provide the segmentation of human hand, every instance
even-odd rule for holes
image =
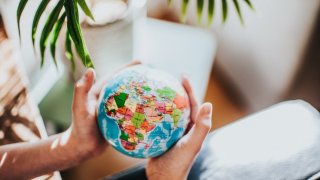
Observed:
[[[100,133],[97,122],[97,113],[98,101],[100,93],[105,84],[110,78],[110,76],[104,77],[98,82],[94,84],[95,78],[95,73],[93,69],[88,69],[80,80],[76,84],[74,89],[74,93],[72,107],[72,122],[71,126],[64,134],[70,145],[70,148],[78,154],[79,159],[84,160],[89,158],[100,154],[107,148],[108,144],[106,140],[102,136]],[[124,68],[135,65],[140,64],[140,61],[134,61],[129,64],[119,69],[118,71]]]
[[[186,78],[183,78],[182,82],[185,89],[189,97],[191,107],[190,122],[185,135],[167,152],[161,156],[154,158],[148,160],[146,168],[146,172],[148,179],[186,179],[188,174],[195,159],[201,148],[202,144],[211,128],[212,104],[210,103],[206,103],[202,104],[199,110],[191,86],[189,82]]]

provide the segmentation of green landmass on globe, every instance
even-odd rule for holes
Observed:
[[[107,115],[113,117],[118,123],[121,133],[120,137],[122,145],[126,150],[135,150],[137,144],[143,142],[145,135],[154,129],[156,123],[162,121],[165,114],[167,114],[171,116],[173,120],[174,126],[177,126],[182,114],[183,109],[188,105],[185,98],[177,93],[169,87],[165,87],[161,89],[157,89],[153,90],[146,82],[137,83],[133,81],[127,85],[122,85],[114,95],[110,96],[105,105]],[[124,92],[125,89],[133,89],[134,91],[130,95]],[[162,98],[160,102],[153,93],[156,93]],[[135,100],[142,99],[140,103]],[[146,148],[151,145],[148,143]]]
[[[114,75],[112,79],[107,84],[100,96],[101,100],[98,109],[98,122],[102,134],[109,143],[117,150],[129,156],[142,158],[159,156],[170,148],[183,134],[189,121],[190,108],[187,94],[179,81],[166,72],[140,65],[128,68]]]

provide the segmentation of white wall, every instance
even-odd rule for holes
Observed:
[[[21,49],[23,56],[23,64],[26,68],[28,76],[31,77],[35,70],[39,68],[39,64],[33,52],[33,49],[31,43],[31,34],[32,20],[37,6],[40,1],[38,2],[32,0],[27,4],[25,9],[21,17],[21,21],[20,25],[21,29]],[[4,24],[8,35],[16,47],[20,47],[18,32],[17,19],[16,13],[19,1],[20,0],[0,0],[0,4],[1,14],[3,17]]]
[[[223,68],[244,96],[252,110],[259,109],[275,102],[283,95],[290,86],[299,64],[301,63],[301,59],[320,5],[320,0],[314,0],[302,1],[300,0],[252,0],[257,13],[251,11],[241,3],[245,21],[245,27],[241,26],[235,13],[233,6],[230,6],[230,10],[228,22],[225,26],[221,26],[220,15],[220,4],[217,4],[215,22],[212,28],[219,39],[219,45],[217,57]],[[18,0],[1,0],[0,7],[2,13],[12,17],[10,23],[5,22],[10,18],[4,17],[5,24],[11,24],[7,27],[9,37],[14,37],[18,45],[16,22],[16,12],[14,4],[18,4]],[[22,27],[27,27],[22,30],[23,36],[22,43],[30,43],[31,23],[35,7],[33,4],[40,1],[30,1],[27,6],[22,18]],[[23,48],[23,58],[29,61],[23,61],[30,76],[39,68],[39,59],[34,57],[32,47],[27,44],[28,48]],[[194,24],[196,18],[193,11],[189,16],[189,23]],[[178,3],[182,0],[174,0],[175,4],[174,8],[178,11]],[[158,0],[163,5],[166,0]],[[189,10],[194,10],[194,7],[190,7]],[[230,5],[232,1],[228,1]],[[192,0],[194,5],[195,0]]]
[[[47,52],[44,59],[45,59],[44,66],[40,69],[40,61],[38,43],[39,37],[48,13],[46,10],[43,15],[43,16],[40,20],[38,28],[36,41],[35,43],[36,51],[32,48],[31,32],[33,18],[35,13],[38,6],[41,1],[35,0],[29,0],[21,17],[20,25],[21,31],[21,45],[20,42],[18,31],[16,11],[20,0],[0,0],[0,9],[2,17],[4,22],[5,28],[9,38],[15,47],[16,52],[20,51],[17,60],[26,74],[29,81],[28,87],[35,103],[39,103],[42,99],[49,91],[62,74],[64,70],[58,60],[58,69],[54,66],[53,61],[51,55]],[[56,55],[57,59],[61,59],[61,54],[57,53]],[[48,6],[50,7],[56,3],[54,1]],[[57,51],[59,51],[61,47],[57,46]]]
[[[37,36],[35,44],[36,52],[32,46],[31,33],[33,17],[39,4],[42,1],[33,0],[29,0],[21,17],[20,23],[21,33],[21,45],[20,42],[19,35],[18,33],[17,18],[16,14],[18,5],[21,0],[0,0],[0,9],[6,31],[10,40],[16,48],[17,51],[20,50],[21,59],[19,58],[18,60],[22,66],[26,73],[30,82],[29,87],[33,88],[40,79],[48,72],[50,68],[54,69],[53,64],[52,58],[48,52],[45,56],[45,60],[44,67],[40,69],[40,61],[38,40],[48,13],[46,10],[43,15],[44,16],[40,19],[37,32]],[[55,70],[56,72],[51,76],[55,76],[58,72]],[[59,54],[57,54],[57,58],[60,58]],[[61,47],[57,47],[58,51]]]
[[[245,5],[243,1],[239,1],[244,15],[245,23],[244,27],[241,26],[231,0],[229,2],[229,19],[224,27],[221,23],[221,5],[217,3],[216,12],[216,17],[212,29],[217,35],[219,42],[217,58],[222,67],[244,96],[251,110],[256,110],[278,101],[290,86],[298,67],[301,62],[302,56],[315,21],[320,4],[320,0],[310,0],[306,1],[296,0],[251,0],[257,12],[252,12]],[[195,12],[190,12],[188,23],[196,24]],[[177,2],[174,7],[178,12],[179,6]],[[194,11],[194,7],[190,7],[189,10]],[[195,0],[192,1],[194,6]]]

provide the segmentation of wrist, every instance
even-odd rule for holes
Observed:
[[[80,140],[74,133],[71,129],[69,129],[61,134],[61,142],[65,141],[65,150],[66,156],[70,157],[70,161],[71,160],[77,164],[82,162],[86,160],[90,157],[89,155],[91,151],[89,147],[85,146],[84,147],[84,143],[80,141]]]
[[[85,136],[81,135],[71,127],[66,131],[65,132],[68,137],[69,141],[68,143],[69,148],[67,149],[71,149],[74,154],[80,159],[83,161],[96,156],[102,153],[106,148],[107,143],[101,142],[94,138],[92,138],[88,135]]]
[[[178,171],[176,174],[166,173],[169,172],[163,169],[157,169],[157,170],[150,168],[147,166],[146,169],[146,175],[148,180],[168,180],[166,179],[175,180],[182,180],[186,179],[186,177],[180,176]]]
[[[177,176],[172,176],[161,173],[156,173],[148,174],[147,172],[147,176],[146,174],[148,180],[169,180],[167,179],[174,180],[183,180],[187,178],[180,177],[180,178]]]
[[[187,177],[188,173],[183,173],[185,172],[189,172],[180,166],[174,167],[173,167],[168,164],[169,163],[158,161],[154,161],[154,159],[150,159],[147,163],[146,168],[146,175],[148,180],[168,180],[166,179],[175,180],[182,180],[187,179]]]

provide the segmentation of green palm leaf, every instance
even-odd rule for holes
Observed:
[[[213,20],[215,5],[215,0],[209,0],[208,5],[208,26],[210,26]]]
[[[227,0],[222,0],[222,15],[223,23],[225,23],[227,19],[228,13],[228,7]]]
[[[67,29],[66,34],[65,49],[65,54],[68,60],[70,60],[72,68],[73,73],[75,70],[75,64],[73,56],[72,45],[72,39],[71,39],[69,31]]]
[[[43,14],[44,11],[50,1],[51,0],[42,0],[35,14],[32,26],[32,42],[34,47],[34,44],[36,35],[37,27],[42,14]]]
[[[89,67],[94,67],[91,59],[83,37],[79,20],[78,4],[87,16],[94,20],[94,18],[85,0],[59,0],[56,6],[52,11],[46,21],[46,23],[42,31],[40,40],[41,62],[41,67],[44,62],[44,55],[48,39],[52,34],[50,41],[50,50],[53,57],[54,63],[56,64],[55,54],[56,48],[56,44],[65,19],[67,19],[67,23],[66,52],[67,57],[71,62],[74,70],[75,64],[73,59],[72,44],[74,44],[75,48],[81,59],[84,66]],[[33,47],[35,41],[38,24],[43,13],[51,0],[41,0],[41,3],[36,11],[32,25],[32,41]],[[211,25],[214,17],[215,11],[215,0],[208,0],[208,25]],[[20,22],[21,16],[25,7],[29,0],[20,0],[20,2],[17,11],[17,19],[18,25],[19,35],[20,37]],[[197,17],[198,23],[201,23],[204,8],[205,0],[197,0]],[[181,14],[180,15],[181,21],[185,22],[188,10],[189,0],[182,0]],[[222,18],[224,24],[227,20],[228,14],[228,4],[227,0],[221,0],[222,4]],[[238,15],[242,24],[244,23],[239,3],[239,0],[232,0]],[[252,10],[255,10],[250,0],[243,0]],[[59,17],[61,11],[64,5],[65,13]],[[172,4],[173,0],[167,0],[169,6]]]
[[[76,2],[73,0],[66,0],[65,4],[65,8],[68,10],[67,13],[67,27],[71,37],[75,45],[77,51],[83,63],[86,67],[94,67],[83,38],[79,22],[78,11]]]
[[[186,20],[187,10],[188,8],[189,0],[182,0],[181,17],[180,15],[180,18],[182,22],[185,22]]]
[[[63,7],[64,3],[64,1],[62,0],[60,0],[52,11],[48,17],[46,22],[43,28],[40,39],[40,46],[41,62],[41,66],[43,66],[44,60],[44,55],[47,43],[48,37],[49,37],[52,30],[54,26],[58,19],[60,13]]]
[[[94,21],[94,18],[85,0],[77,0],[77,1],[84,13]]]
[[[20,2],[18,6],[17,13],[17,17],[18,31],[20,39],[21,42],[21,36],[20,25],[20,21],[22,13],[28,1],[29,0],[20,0]]]
[[[52,37],[50,43],[50,48],[51,54],[53,58],[55,64],[57,65],[55,53],[56,51],[56,44],[61,30],[66,17],[66,13],[64,12],[60,17],[58,21],[56,23],[52,32]]]
[[[233,0],[234,5],[236,9],[238,15],[240,19],[241,24],[243,25],[244,23],[241,11],[238,1],[239,0]]]
[[[254,8],[251,2],[249,1],[251,0],[244,0],[247,5],[252,9],[250,10],[254,10]]]
[[[204,0],[197,0],[197,18],[199,25],[201,22],[201,21],[204,5]]]

